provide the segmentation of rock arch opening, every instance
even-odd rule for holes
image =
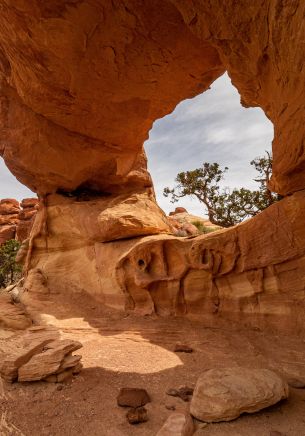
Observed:
[[[145,144],[145,149],[148,160],[148,169],[152,177],[158,203],[167,214],[176,206],[183,206],[193,215],[202,215],[206,213],[204,205],[194,196],[183,197],[174,207],[169,198],[164,198],[163,193],[164,186],[174,186],[174,180],[178,172],[196,169],[204,162],[217,162],[223,167],[229,167],[228,173],[222,182],[222,186],[230,189],[243,187],[251,189],[258,189],[257,183],[253,180],[257,174],[250,164],[251,160],[264,154],[266,149],[271,151],[273,136],[273,125],[260,108],[243,108],[240,103],[240,96],[226,73],[212,84],[210,89],[192,99],[181,102],[172,113],[155,122],[150,132],[149,137]]]

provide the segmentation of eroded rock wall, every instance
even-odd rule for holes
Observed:
[[[303,330],[305,286],[305,253],[303,217],[305,210],[305,192],[299,192],[278,202],[256,217],[230,229],[224,229],[205,235],[189,238],[177,238],[169,233],[135,238],[127,238],[103,243],[99,223],[99,215],[104,215],[103,209],[112,210],[104,205],[105,200],[77,201],[56,195],[49,197],[48,204],[47,233],[41,233],[35,238],[30,268],[25,287],[31,292],[85,292],[102,303],[119,309],[130,310],[142,315],[156,313],[161,316],[190,316],[196,319],[212,322],[225,319],[237,321],[242,325],[250,325],[255,327],[274,328],[294,332]],[[34,226],[40,226],[44,215],[40,209]]]

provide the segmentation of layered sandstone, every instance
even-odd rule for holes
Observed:
[[[21,203],[14,199],[4,199],[0,200],[0,245],[11,239],[16,239],[21,242],[28,238],[32,227],[37,210],[38,204],[38,198],[28,198],[21,201]]]
[[[143,313],[182,314],[240,317],[252,316],[253,322],[302,329],[304,309],[304,200],[305,181],[304,122],[304,29],[301,25],[305,11],[305,4],[299,0],[254,2],[229,0],[201,1],[172,0],[107,2],[102,0],[39,2],[35,0],[10,2],[3,0],[0,17],[1,153],[7,165],[19,180],[39,194],[41,202],[28,245],[23,247],[28,288],[41,275],[49,292],[85,291],[106,304]],[[203,92],[226,70],[239,92],[243,106],[261,107],[274,125],[275,135],[273,146],[274,162],[272,188],[286,198],[250,221],[234,228],[191,239],[175,238],[162,211],[156,206],[151,179],[147,170],[143,144],[154,121],[172,111],[179,102]]]
[[[63,340],[58,338],[59,334],[56,329],[42,327],[31,327],[26,333],[8,340],[4,349],[0,366],[0,374],[3,379],[10,382],[18,381],[22,382],[27,381],[35,381],[44,380],[50,382],[59,382],[63,381],[74,374],[79,373],[82,367],[80,355],[72,355],[72,353],[83,346],[80,342],[67,339]]]

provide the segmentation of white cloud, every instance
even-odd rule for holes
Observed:
[[[152,175],[159,204],[167,213],[177,205],[185,206],[190,212],[200,215],[204,214],[204,208],[197,200],[185,197],[173,206],[167,198],[163,197],[162,193],[165,186],[173,186],[175,177],[178,172],[194,169],[199,167],[204,161],[211,162],[217,162],[224,166],[228,166],[229,170],[223,185],[233,188],[243,186],[254,189],[256,185],[253,180],[256,171],[249,165],[252,159],[263,154],[266,149],[271,149],[271,142],[273,138],[273,126],[260,108],[245,109],[240,104],[240,97],[236,89],[232,86],[229,77],[225,74],[212,85],[211,89],[196,97],[182,102],[178,105],[173,113],[155,122],[150,134],[149,140],[145,144],[148,160],[149,169]]]

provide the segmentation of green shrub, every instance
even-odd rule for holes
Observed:
[[[11,284],[15,281],[20,278],[22,269],[20,265],[16,263],[16,256],[21,244],[15,240],[9,240],[0,246],[0,287],[5,287]]]
[[[204,225],[202,221],[196,220],[198,221],[193,221],[192,223],[198,230],[200,234],[205,234],[213,232],[217,230],[217,227],[208,227]]]

